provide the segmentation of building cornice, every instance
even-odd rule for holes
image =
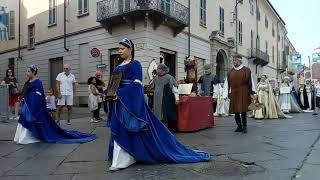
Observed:
[[[269,6],[274,13],[278,18],[283,25],[284,27],[286,24],[282,18],[281,18],[280,14],[279,14],[271,3],[270,0],[265,0],[265,1]]]

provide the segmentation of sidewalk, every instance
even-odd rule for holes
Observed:
[[[16,123],[0,123],[0,180],[68,180],[113,180],[180,179],[187,180],[191,179],[202,180],[288,180],[292,179],[303,180],[318,180],[320,176],[320,144],[319,140],[320,130],[320,116],[314,117],[310,113],[294,114],[295,118],[291,119],[258,121],[249,119],[248,128],[248,134],[233,133],[235,127],[233,117],[218,118],[214,128],[192,133],[178,133],[174,135],[185,144],[195,149],[205,150],[213,154],[212,161],[206,163],[188,164],[165,164],[149,165],[137,164],[118,172],[109,172],[110,161],[107,161],[107,145],[109,137],[109,131],[105,126],[105,121],[98,124],[90,124],[88,116],[83,108],[75,109],[76,117],[82,116],[83,118],[73,119],[71,127],[62,122],[63,128],[76,129],[85,132],[95,132],[99,138],[95,141],[84,144],[46,144],[42,143],[27,145],[17,145],[11,141],[15,133]]]

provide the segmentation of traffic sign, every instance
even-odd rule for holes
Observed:
[[[100,69],[106,68],[106,64],[97,64],[96,67],[98,68],[102,68]]]
[[[96,57],[95,58],[100,56],[100,50],[97,48],[93,48],[92,47],[91,52],[92,57]]]

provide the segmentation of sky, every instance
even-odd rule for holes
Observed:
[[[302,54],[302,63],[308,64],[308,56],[312,56],[313,51],[320,46],[320,0],[269,0],[272,4],[286,24],[286,28],[288,32],[288,36],[296,51]]]

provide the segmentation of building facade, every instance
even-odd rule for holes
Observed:
[[[284,22],[268,0],[226,0],[222,1],[214,0],[94,0],[43,0],[39,1],[29,0],[14,1],[10,0],[0,0],[0,69],[3,75],[8,67],[13,68],[20,82],[25,80],[25,67],[30,64],[37,64],[39,68],[39,78],[43,81],[45,88],[54,86],[56,74],[61,71],[64,63],[70,64],[78,82],[77,94],[80,103],[86,101],[87,91],[86,79],[94,73],[98,64],[105,64],[104,79],[107,80],[118,61],[119,56],[116,49],[117,42],[125,37],[132,39],[136,45],[136,58],[142,62],[144,72],[144,83],[149,82],[148,68],[153,59],[158,63],[166,63],[170,68],[170,73],[179,80],[185,78],[184,63],[185,59],[196,60],[198,76],[202,75],[204,64],[211,63],[215,72],[222,81],[231,67],[231,56],[235,53],[241,54],[244,58],[245,65],[250,67],[257,82],[260,73],[267,73],[272,80],[279,81],[282,73],[284,73],[290,60],[289,50],[294,48],[287,37],[287,33]],[[91,52],[92,48],[98,48],[102,54],[98,57],[92,57]]]

